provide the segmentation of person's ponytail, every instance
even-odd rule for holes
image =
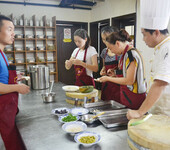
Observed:
[[[125,29],[121,29],[119,32],[119,34],[122,39],[122,41],[126,41],[131,42],[132,40],[129,35],[127,31]]]
[[[125,41],[131,42],[132,41],[127,31],[123,29],[119,30],[121,31],[111,33],[106,39],[106,41],[112,44],[115,44],[117,42],[115,41],[127,42]]]

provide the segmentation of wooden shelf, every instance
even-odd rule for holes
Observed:
[[[45,64],[47,62],[35,62],[38,64]]]
[[[57,73],[55,72],[50,72],[50,75],[55,75]]]
[[[46,16],[44,16],[42,17],[43,25],[46,25],[44,26],[35,26],[36,22],[36,18],[35,15],[33,16],[32,17],[33,24],[34,26],[25,25],[25,18],[23,14],[21,17],[22,21],[23,19],[24,24],[23,26],[17,25],[15,27],[20,34],[24,35],[24,37],[22,38],[15,38],[14,41],[12,49],[12,51],[5,51],[6,54],[8,54],[9,58],[12,57],[15,63],[11,63],[14,65],[19,66],[17,67],[18,69],[22,68],[28,75],[28,71],[27,68],[29,68],[29,65],[36,65],[40,64],[45,65],[49,65],[51,69],[54,69],[55,71],[56,72],[51,72],[50,75],[54,76],[54,81],[58,81],[58,76],[57,57],[57,50],[56,31],[56,17],[53,17],[52,20],[52,27],[47,26],[47,20]],[[26,35],[38,35],[38,34],[40,31],[44,38],[37,38],[37,36],[34,37],[36,38],[27,38]],[[51,43],[52,43],[55,49],[53,50],[48,50],[48,44]],[[46,61],[49,59],[46,57],[51,57],[51,54],[48,52],[51,52],[55,61]],[[24,63],[16,63],[16,57],[19,61],[20,58],[24,60]],[[15,47],[22,46],[22,50],[15,51]],[[39,59],[36,58],[41,57],[45,58],[44,59],[44,62],[38,62]],[[32,45],[35,49],[36,50],[27,50],[27,47],[31,47]],[[37,47],[41,46],[44,47],[45,50],[38,50]],[[53,38],[49,39],[47,38],[49,31]],[[29,62],[27,61],[28,59],[33,60],[35,60],[35,62]],[[11,15],[11,19],[13,20],[13,15]],[[37,18],[38,20],[40,19],[38,18]]]
[[[35,28],[35,26],[25,26],[25,28]]]
[[[17,65],[25,65],[27,63],[14,63]]]
[[[47,52],[56,52],[56,50],[47,50]]]
[[[35,38],[25,38],[25,40],[30,41],[28,40],[32,41],[30,40],[35,40]]]
[[[16,51],[15,49],[15,53],[24,53],[25,51],[26,50]]]
[[[47,63],[51,64],[49,63],[55,63],[57,61],[48,61]]]
[[[46,52],[46,50],[37,50],[37,52]]]
[[[35,50],[28,50],[25,52],[30,53],[35,53],[37,51]]]
[[[17,41],[20,40],[25,40],[25,38],[15,38],[14,40],[16,41],[17,39]]]
[[[46,38],[36,38],[36,40],[41,40],[39,41],[43,40],[46,40]]]
[[[47,37],[48,42],[49,41],[57,40],[55,38],[51,39],[49,39]]]
[[[15,28],[24,28],[24,26],[16,25]]]
[[[43,26],[37,26],[34,28],[38,28],[43,29],[41,28],[45,29],[47,27]]]
[[[27,62],[27,64],[36,64],[36,62]]]
[[[14,51],[4,51],[4,53],[14,53]]]
[[[52,27],[46,26],[47,29],[55,29],[55,27]]]

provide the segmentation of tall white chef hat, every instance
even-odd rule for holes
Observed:
[[[170,13],[170,0],[140,0],[140,10],[141,24],[141,28],[150,29],[156,30],[154,29],[162,30],[167,29],[168,23],[169,23]]]

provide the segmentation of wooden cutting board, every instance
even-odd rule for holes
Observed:
[[[130,126],[130,124],[136,121],[141,120],[139,119],[133,119],[129,121],[128,126],[128,134],[132,141],[141,146],[141,147],[148,148],[152,150],[170,150],[170,117],[161,115],[154,115],[151,117],[143,123],[135,126]],[[128,141],[129,145],[132,148],[130,149],[136,150],[136,148],[133,148],[132,144]]]
[[[73,104],[74,106],[76,97],[79,101],[78,100],[78,105],[82,105],[84,102],[84,97],[87,97],[87,102],[94,102],[95,101],[95,97],[99,96],[98,95],[98,90],[96,89],[95,88],[92,92],[88,93],[74,92],[68,92],[64,93],[66,94],[66,102],[70,104]]]

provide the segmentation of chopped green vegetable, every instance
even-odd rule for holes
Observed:
[[[144,118],[141,120],[131,123],[130,126],[134,126],[140,124],[144,122],[152,116],[152,114],[147,115],[145,118]]]
[[[140,124],[144,122],[144,120],[141,120],[134,122],[130,124],[130,126],[134,126]]]
[[[77,117],[72,115],[72,114],[69,113],[68,116],[64,117],[62,120],[62,121],[67,122],[76,121],[77,119]]]
[[[82,143],[90,144],[95,142],[95,137],[93,136],[84,136],[82,137],[78,140]]]

